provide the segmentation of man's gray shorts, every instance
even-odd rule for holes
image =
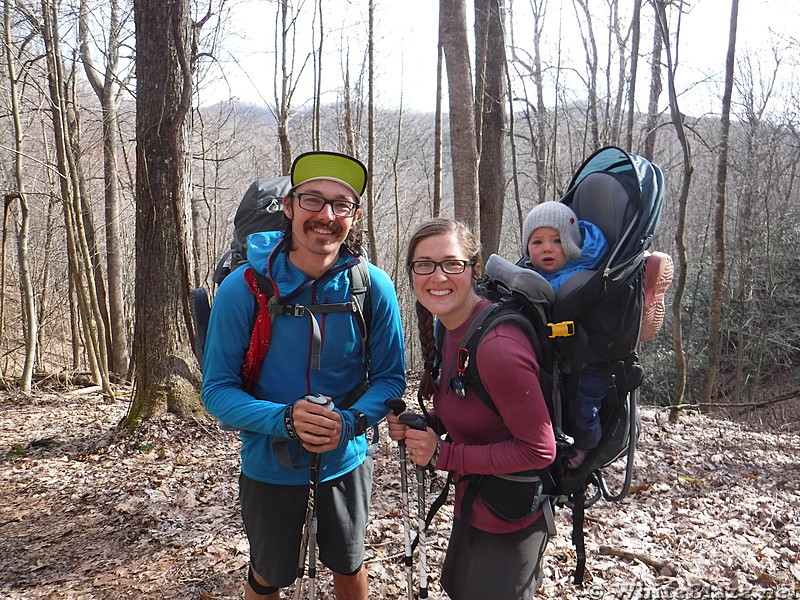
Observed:
[[[251,567],[274,587],[281,588],[290,585],[297,577],[300,547],[308,497],[308,486],[293,486],[262,483],[241,474],[239,496],[245,530],[249,539]],[[318,522],[317,539],[320,561],[335,573],[350,575],[357,573],[364,560],[364,546],[374,467],[372,459],[368,456],[366,461],[349,473],[337,479],[319,484],[316,497]]]

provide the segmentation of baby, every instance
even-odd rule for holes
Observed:
[[[601,230],[590,222],[578,220],[574,212],[565,204],[553,200],[538,205],[529,212],[523,224],[523,251],[530,261],[525,261],[524,266],[535,270],[549,281],[555,291],[571,276],[580,271],[597,268],[602,262],[608,251],[608,244]],[[588,451],[597,446],[601,438],[600,409],[606,394],[600,364],[588,363],[582,370],[576,399],[567,412],[569,432],[574,438],[573,454],[568,461],[568,467],[578,468],[585,458]]]

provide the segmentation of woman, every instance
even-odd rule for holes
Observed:
[[[404,439],[413,463],[453,473],[456,484],[455,517],[441,578],[442,586],[452,600],[493,599],[504,600],[529,599],[542,581],[541,561],[547,541],[547,528],[540,509],[518,520],[507,520],[494,513],[479,495],[461,506],[473,475],[514,473],[548,466],[555,458],[555,445],[550,418],[538,380],[538,366],[534,351],[526,335],[511,323],[502,323],[488,332],[479,343],[476,357],[479,375],[498,412],[494,412],[470,389],[457,393],[451,384],[460,345],[470,324],[490,302],[476,293],[474,284],[480,273],[480,243],[462,223],[447,219],[433,219],[420,226],[410,240],[407,253],[407,267],[417,301],[420,339],[425,357],[419,396],[424,400],[433,399],[433,408],[427,413],[427,430],[409,429],[393,415],[389,416],[390,434],[394,440]],[[434,314],[444,329],[441,346],[441,378],[434,382]]]

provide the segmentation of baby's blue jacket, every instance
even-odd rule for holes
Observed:
[[[546,273],[534,268],[528,259],[525,264],[526,267],[531,268],[539,273],[548,280],[555,291],[571,276],[578,272],[597,268],[602,262],[609,249],[605,236],[599,228],[591,222],[580,220],[578,224],[583,242],[580,258],[571,259],[560,269],[552,273]]]

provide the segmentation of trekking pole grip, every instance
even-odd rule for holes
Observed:
[[[333,403],[325,396],[321,394],[315,393],[310,393],[303,397],[303,399],[318,405],[322,406],[330,411],[333,407]]]
[[[395,416],[399,416],[400,414],[406,410],[406,405],[402,398],[396,397],[385,400],[384,404],[392,411]]]
[[[399,421],[411,428],[418,430],[423,431],[427,429],[426,421],[422,416],[415,413],[406,412],[398,416]]]

